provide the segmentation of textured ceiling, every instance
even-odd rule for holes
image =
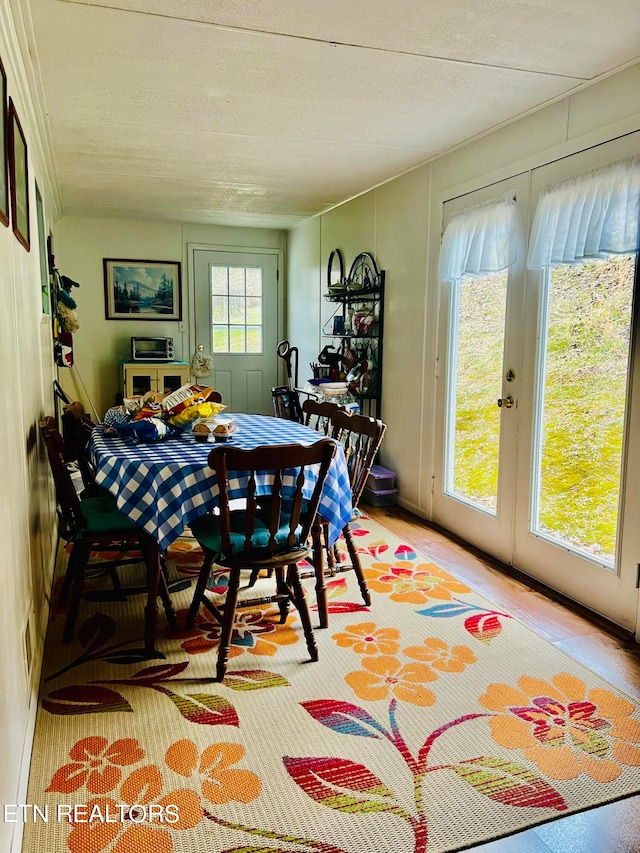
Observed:
[[[640,3],[636,0],[529,0],[321,0],[103,0],[29,0],[64,213],[285,228],[635,59],[640,42]]]

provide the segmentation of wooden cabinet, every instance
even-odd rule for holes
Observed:
[[[134,362],[121,363],[124,397],[139,396],[149,392],[167,393],[175,390],[181,386],[188,383],[190,379],[190,365],[185,362],[156,363]]]

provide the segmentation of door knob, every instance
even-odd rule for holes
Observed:
[[[497,403],[498,407],[503,408],[511,408],[514,404],[513,396],[509,396],[505,398],[498,398]]]

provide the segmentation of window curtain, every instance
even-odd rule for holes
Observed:
[[[510,195],[455,213],[447,224],[443,237],[439,260],[438,274],[441,281],[457,281],[465,275],[476,275],[484,273],[501,271],[513,265],[517,259],[518,246],[516,206],[514,197]]]
[[[528,257],[528,268],[535,269],[559,263],[576,263],[588,258],[600,258],[612,253],[638,252],[640,228],[640,157],[614,164],[543,189],[536,209]]]

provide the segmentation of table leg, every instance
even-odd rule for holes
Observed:
[[[158,616],[158,605],[157,601],[159,589],[160,561],[160,555],[158,544],[154,538],[145,533],[143,539],[147,570],[147,603],[145,609],[145,618],[144,639],[145,653],[151,657],[156,654],[155,644]]]

